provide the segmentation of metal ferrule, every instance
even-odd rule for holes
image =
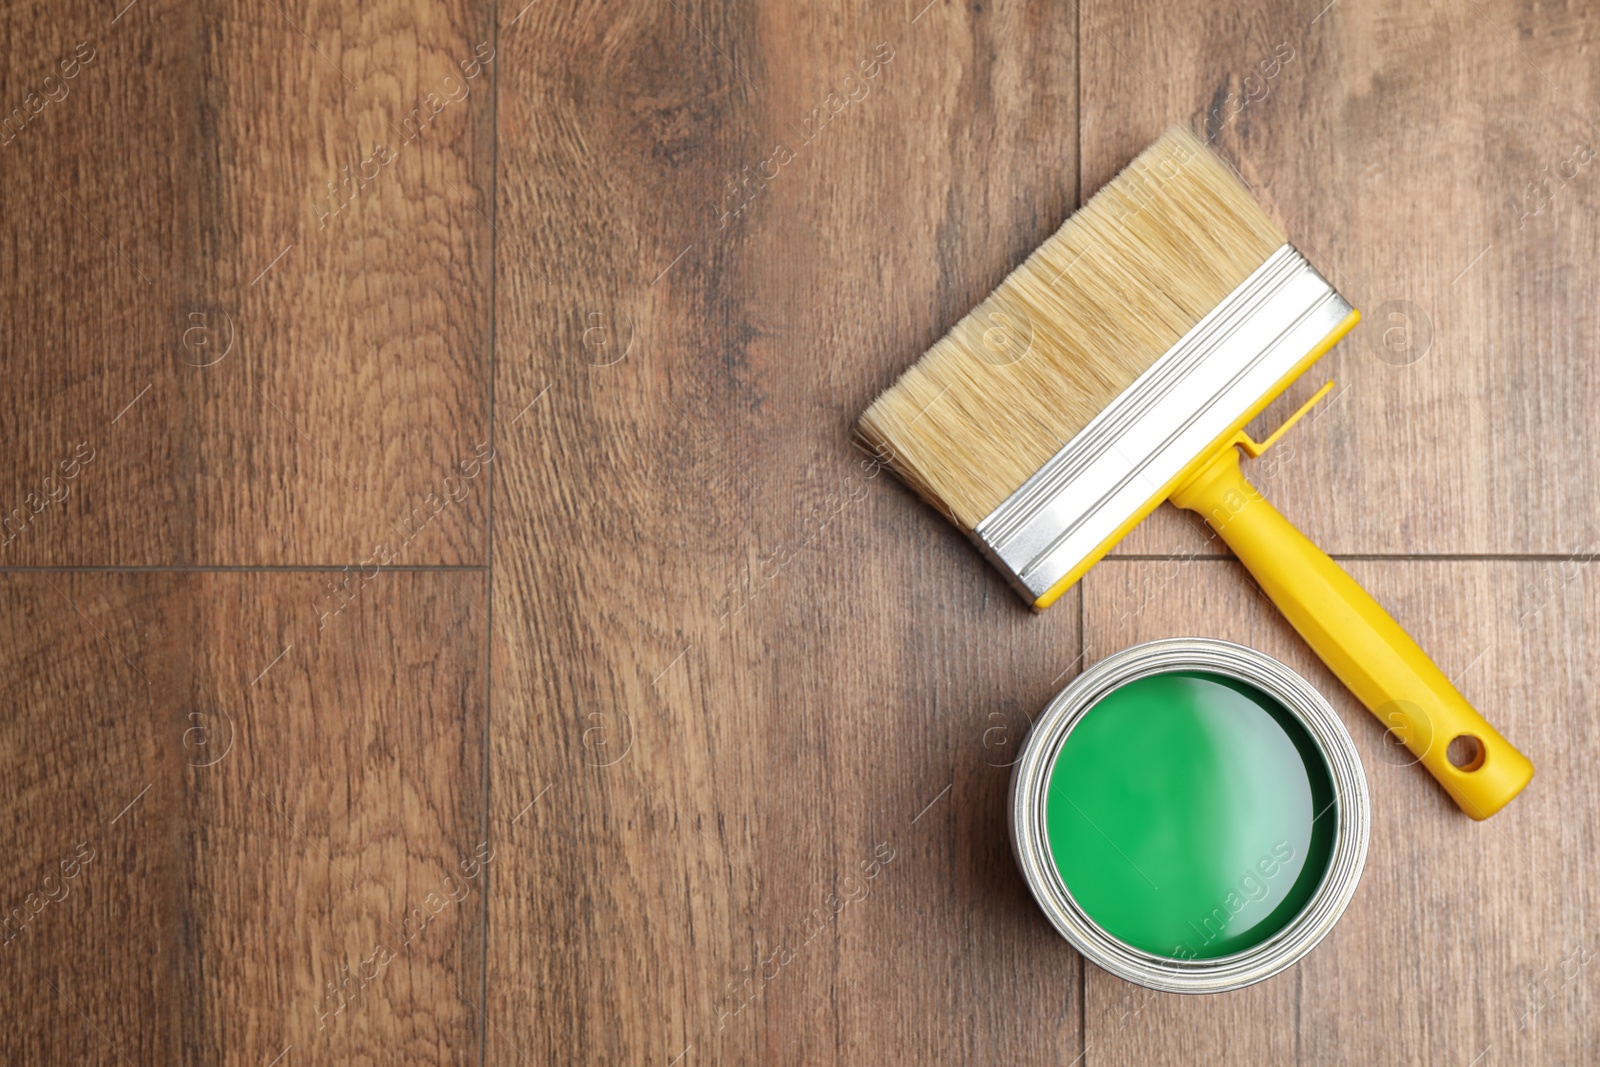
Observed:
[[[1025,596],[1034,602],[1109,548],[1108,540],[1133,517],[1141,517],[1160,504],[1163,492],[1189,464],[1240,421],[1351,314],[1352,307],[1291,245],[1281,247],[995,510],[976,526],[973,538]]]
[[[1089,960],[1106,971],[1150,988],[1174,993],[1214,993],[1243,987],[1280,973],[1310,952],[1331,930],[1353,897],[1365,862],[1372,820],[1366,780],[1353,740],[1324,698],[1304,679],[1277,660],[1244,646],[1210,639],[1188,638],[1153,641],[1117,652],[1085,671],[1054,699],[1030,731],[1012,775],[1010,829],[1014,855],[1031,892],[1053,926]],[[1186,670],[1207,672],[1241,680],[1280,702],[1305,728],[1330,772],[1335,802],[1316,817],[1334,820],[1332,847],[1322,880],[1298,915],[1265,941],[1232,955],[1208,959],[1180,959],[1154,955],[1127,944],[1103,930],[1072,897],[1053,858],[1047,832],[1047,796],[1055,760],[1075,725],[1107,694],[1130,681],[1153,674]]]

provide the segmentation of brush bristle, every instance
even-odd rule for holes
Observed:
[[[864,446],[888,461],[904,480],[966,530],[972,530],[1287,240],[1282,231],[1258,205],[1228,166],[1186,128],[1172,128],[1102,189],[867,409],[857,427]]]

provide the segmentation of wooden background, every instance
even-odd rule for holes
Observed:
[[[1599,734],[1591,675],[1600,652],[1598,408],[1600,19],[1583,4],[1405,0],[641,2],[380,3],[19,0],[0,14],[1,293],[0,818],[0,1058],[17,1063],[1412,1063],[1482,1065],[1600,1061]],[[888,477],[862,470],[848,431],[865,404],[1148,140],[1179,119],[1208,134],[1367,319],[1287,401],[1335,376],[1340,390],[1253,471],[1282,510],[1345,561],[1539,769],[1528,793],[1485,825],[1468,821],[1332,679],[1199,528],[1165,508],[1048,613],[1032,616],[961,537]],[[1137,640],[1189,634],[1231,637],[1283,658],[1331,697],[1364,755],[1375,813],[1369,865],[1349,913],[1309,959],[1269,983],[1207,999],[1150,994],[1083,964],[1034,908],[1011,861],[1003,823],[1009,764],[1030,718],[1083,664]]]

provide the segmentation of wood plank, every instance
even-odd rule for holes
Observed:
[[[6,943],[0,951],[0,974],[13,1002],[0,1026],[0,1055],[8,1062],[173,1062],[263,1064],[288,1051],[282,1062],[431,1063],[475,1059],[479,1030],[484,875],[477,864],[483,817],[484,629],[479,611],[485,575],[384,573],[320,631],[309,608],[326,576],[271,574],[9,574],[0,579],[4,694],[11,713],[0,726]]]
[[[1354,901],[1329,938],[1295,968],[1259,986],[1210,998],[1146,994],[1092,967],[1087,977],[1087,1063],[1189,1063],[1206,1060],[1286,1063],[1550,1063],[1591,1061],[1600,1042],[1591,1006],[1600,995],[1593,916],[1600,904],[1589,870],[1600,832],[1600,794],[1591,771],[1600,755],[1600,730],[1589,713],[1587,666],[1600,654],[1600,579],[1583,563],[1476,561],[1370,561],[1349,563],[1350,572],[1382,599],[1492,722],[1536,763],[1536,779],[1509,807],[1482,824],[1469,820],[1312,655],[1232,561],[1198,560],[1183,565],[1166,561],[1108,561],[1092,571],[1085,588],[1085,629],[1090,661],[1134,642],[1177,635],[1220,637],[1258,648],[1290,664],[1328,697],[1354,737],[1369,780],[1374,817],[1368,862]]]
[[[490,929],[491,1062],[581,1057],[604,1062],[897,1062],[1069,1059],[1078,1052],[1078,959],[1044,924],[1014,873],[1002,824],[1008,761],[1029,715],[1075,669],[1076,607],[1033,618],[958,533],[852,451],[849,430],[863,406],[1063,218],[1075,199],[1072,20],[1024,5],[799,8],[613,4],[579,14],[537,5],[502,30],[500,226],[526,239],[502,243],[499,265],[491,826],[516,821],[492,885]]]
[[[378,543],[404,539],[403,562],[482,563],[486,536],[486,495],[480,480],[446,488],[443,481],[487,439],[490,235],[482,216],[492,150],[490,78],[473,53],[489,36],[485,3],[459,0],[417,11],[392,5],[342,14],[328,5],[235,3],[203,11],[167,0],[143,0],[119,14],[103,5],[14,4],[6,13],[3,108],[52,100],[5,140],[0,172],[9,193],[0,249],[9,300],[0,342],[8,353],[7,402],[18,417],[1,455],[0,561],[9,564],[214,564],[358,562]],[[461,496],[412,536],[394,532],[414,504],[452,491]],[[94,459],[64,470],[80,448]]]
[[[1273,461],[1272,498],[1328,550],[1341,553],[1476,554],[1566,553],[1600,544],[1600,456],[1573,448],[1600,416],[1600,372],[1592,356],[1600,340],[1600,314],[1591,298],[1600,278],[1600,182],[1596,181],[1597,24],[1574,7],[1485,2],[1441,7],[1418,0],[1364,0],[1168,5],[1142,0],[1085,0],[1083,5],[1084,187],[1095,189],[1171,122],[1186,120],[1207,131],[1287,225],[1292,239],[1366,316],[1366,320],[1305,379],[1302,396],[1332,377],[1341,387],[1317,421],[1297,427]],[[1189,517],[1165,508],[1121,544],[1122,553],[1208,551]]]

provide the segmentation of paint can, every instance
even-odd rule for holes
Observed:
[[[1090,962],[1129,981],[1165,992],[1215,993],[1257,983],[1292,966],[1327,935],[1349,903],[1364,865],[1370,829],[1370,805],[1365,777],[1350,735],[1320,693],[1287,666],[1251,648],[1216,640],[1187,638],[1153,641],[1120,651],[1087,669],[1053,700],[1029,733],[1011,782],[1011,836],[1014,854],[1032,894],[1055,928]]]

